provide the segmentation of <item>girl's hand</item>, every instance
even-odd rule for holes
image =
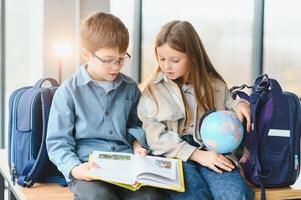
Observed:
[[[197,150],[191,155],[190,159],[204,166],[209,168],[218,173],[222,173],[223,171],[221,170],[230,171],[228,172],[232,171],[235,167],[229,159],[224,156],[213,151],[209,151]]]
[[[250,107],[249,103],[243,101],[239,102],[235,107],[234,110],[236,114],[237,115],[241,122],[243,122],[243,119],[246,118],[247,122],[247,127],[246,125],[247,132],[250,132],[251,130],[251,114]]]
[[[94,164],[90,162],[86,162],[81,164],[77,166],[76,166],[71,170],[71,174],[75,179],[80,180],[89,181],[94,180],[87,175],[90,173],[89,170],[91,167],[94,167]]]
[[[239,161],[240,164],[245,163],[249,160],[250,160],[250,153],[247,149],[247,147],[246,149],[244,146],[242,155]]]
[[[134,154],[144,156],[148,155],[147,154],[147,149],[143,148],[137,140],[134,140],[133,145]]]

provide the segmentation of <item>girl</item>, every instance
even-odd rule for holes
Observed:
[[[142,86],[142,95],[138,107],[138,116],[142,120],[148,144],[151,150],[152,154],[161,156],[178,158],[183,160],[184,171],[186,188],[186,192],[180,193],[169,191],[167,192],[171,199],[230,199],[232,200],[253,199],[253,193],[246,185],[240,176],[239,171],[233,164],[234,159],[216,153],[212,151],[206,150],[199,135],[199,120],[203,114],[213,108],[220,109],[233,109],[242,122],[245,117],[247,121],[247,130],[250,131],[250,109],[248,103],[241,101],[237,101],[232,99],[225,82],[221,76],[214,68],[209,58],[197,33],[191,24],[185,21],[172,21],[163,26],[156,38],[155,43],[155,52],[158,64],[152,76]]]

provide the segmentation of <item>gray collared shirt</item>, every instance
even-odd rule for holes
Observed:
[[[48,125],[47,138],[47,148],[50,159],[56,164],[58,168],[63,174],[68,182],[70,181],[70,172],[72,168],[88,160],[88,156],[94,150],[107,151],[126,152],[133,153],[132,144],[133,140],[136,139],[146,148],[145,133],[141,127],[141,123],[137,116],[136,109],[140,95],[140,92],[135,81],[121,73],[114,79],[113,89],[107,92],[100,86],[94,83],[87,72],[84,65],[78,73],[63,83],[57,90],[54,96],[50,112]]]

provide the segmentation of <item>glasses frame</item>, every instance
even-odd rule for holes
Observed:
[[[103,63],[103,64],[106,68],[110,68],[114,66],[112,65],[124,66],[129,59],[130,61],[131,56],[127,51],[126,54],[124,57],[125,58],[119,58],[118,60],[114,59],[110,59],[108,60],[101,58],[93,53],[93,56],[99,60],[99,61]]]

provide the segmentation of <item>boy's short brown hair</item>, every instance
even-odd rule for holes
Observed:
[[[101,48],[118,48],[119,52],[122,53],[126,52],[129,44],[129,35],[128,31],[126,27],[120,19],[114,15],[101,12],[98,12],[87,17],[82,21],[80,30],[81,34],[81,44],[83,48],[85,48],[92,53],[96,51]]]

